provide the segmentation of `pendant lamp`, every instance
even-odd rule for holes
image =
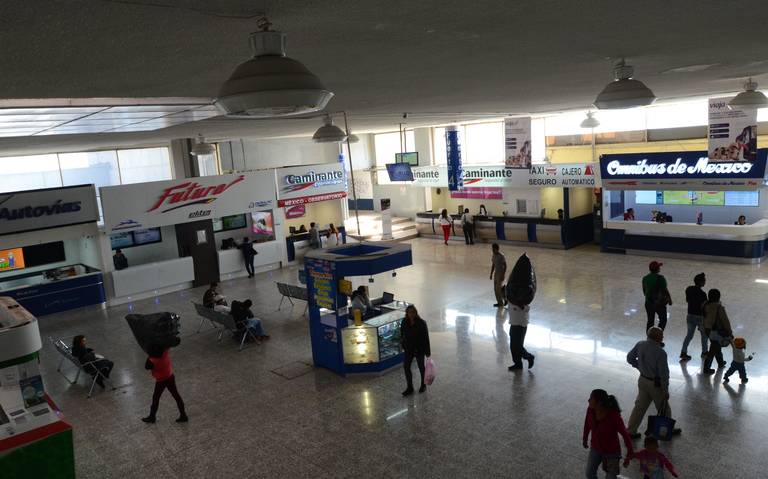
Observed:
[[[190,154],[193,156],[212,155],[216,153],[216,149],[215,145],[205,142],[203,135],[198,135],[197,139],[195,144],[190,151]]]
[[[614,75],[614,80],[606,86],[603,90],[597,97],[593,105],[599,109],[623,109],[649,105],[654,102],[656,98],[652,91],[643,83],[632,78],[634,68],[626,64],[623,58],[615,64],[613,71]]]
[[[351,143],[357,143],[360,141],[358,136],[349,132],[347,132],[347,138],[350,144]]]
[[[347,136],[343,130],[333,124],[333,120],[330,115],[326,115],[324,119],[324,124],[317,130],[313,136],[313,140],[318,143],[340,142],[345,140]]]
[[[581,122],[580,127],[583,128],[594,128],[599,127],[600,123],[593,115],[595,114],[592,112],[587,112],[586,115],[587,117]]]
[[[733,108],[761,108],[768,107],[768,99],[765,94],[757,90],[758,84],[750,78],[744,84],[744,90],[735,97],[729,102],[729,106]]]
[[[325,88],[319,79],[300,62],[285,56],[286,34],[270,30],[270,24],[265,18],[260,21],[261,30],[251,34],[250,41],[253,57],[238,66],[227,81],[222,85],[218,96],[214,102],[219,110],[228,115],[242,115],[257,118],[283,117],[310,113],[323,110],[334,94]]]

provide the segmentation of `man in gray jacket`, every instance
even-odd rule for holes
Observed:
[[[638,380],[638,394],[628,422],[628,431],[633,439],[639,438],[638,429],[651,402],[655,403],[659,416],[673,417],[669,403],[669,371],[666,353],[663,348],[663,329],[654,326],[648,329],[646,340],[638,342],[627,355],[627,362],[640,372],[640,376]],[[679,434],[681,430],[676,428],[672,434]]]

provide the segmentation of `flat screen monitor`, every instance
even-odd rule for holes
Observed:
[[[229,230],[242,229],[247,227],[247,220],[245,214],[238,214],[236,215],[227,216],[213,219],[213,228],[214,232],[229,231]]]
[[[660,204],[659,197],[658,199],[657,191],[649,190],[651,191],[635,191],[635,200],[636,204]]]
[[[136,246],[141,245],[162,242],[162,237],[160,228],[151,228],[149,229],[142,229],[133,231],[134,243]]]
[[[24,259],[26,268],[37,266],[66,261],[65,249],[63,241],[54,242],[24,247],[23,248]]]
[[[663,191],[663,205],[692,205],[692,192],[686,191]]]
[[[131,247],[134,246],[133,233],[131,232],[124,232],[110,235],[111,250],[113,250]]]
[[[0,272],[15,270],[25,268],[25,264],[23,250],[22,248],[11,248],[13,249],[0,250]]]
[[[394,163],[392,164],[386,164],[387,169],[390,181],[414,181],[413,174],[411,169],[411,165],[407,163]]]
[[[725,206],[732,206],[755,207],[759,206],[759,191],[725,191]]]
[[[419,164],[418,152],[406,152],[402,153],[395,153],[395,163],[407,163],[413,166],[418,166]]]
[[[695,191],[690,193],[693,201],[691,204],[703,206],[725,206],[725,192],[721,191]]]
[[[393,302],[394,300],[394,294],[388,292],[384,292],[382,295],[382,304],[388,304]]]
[[[257,240],[262,241],[269,241],[275,239],[274,232],[274,225],[272,211],[251,212],[252,220],[252,232],[256,237]]]

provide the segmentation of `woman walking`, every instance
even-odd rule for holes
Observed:
[[[431,357],[431,352],[428,329],[426,323],[418,314],[417,310],[412,304],[406,308],[405,317],[401,323],[401,338],[404,351],[404,368],[407,385],[406,389],[401,395],[408,396],[414,393],[413,380],[411,369],[413,360],[416,359],[417,365],[420,373],[421,381],[419,393],[426,392],[425,375],[425,357]]]
[[[609,479],[616,479],[620,471],[621,448],[619,437],[623,438],[627,451],[627,455],[624,462],[625,468],[633,455],[632,441],[623,421],[618,403],[614,396],[608,394],[605,390],[595,389],[590,394],[583,432],[583,447],[589,450],[586,472],[586,479],[597,479],[597,472],[600,467],[605,471],[605,477]]]
[[[443,232],[444,242],[447,246],[450,235],[452,223],[452,219],[448,216],[447,209],[442,209],[439,221]]]
[[[723,357],[722,350],[723,342],[727,343],[733,335],[731,326],[725,309],[720,302],[721,294],[719,290],[711,288],[708,292],[708,299],[703,308],[704,317],[703,326],[706,337],[710,338],[710,343],[708,352],[704,362],[703,369],[704,374],[712,374],[716,371],[711,368],[713,359],[717,359],[718,368],[724,368],[727,364]]]
[[[155,423],[160,398],[166,388],[168,389],[175,400],[179,411],[179,416],[175,422],[187,422],[188,418],[185,412],[185,405],[177,389],[175,381],[175,376],[173,372],[169,353],[169,349],[165,349],[160,357],[148,357],[145,364],[145,369],[151,370],[152,375],[156,382],[149,416],[141,419],[147,423]]]

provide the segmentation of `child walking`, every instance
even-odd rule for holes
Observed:
[[[745,362],[753,360],[753,355],[746,357],[746,342],[744,338],[738,337],[733,340],[732,346],[733,352],[733,359],[731,364],[724,376],[723,383],[726,384],[729,382],[729,378],[734,372],[738,371],[742,384],[748,383],[745,367]]]
[[[673,465],[664,454],[658,451],[658,441],[653,436],[646,436],[644,442],[645,448],[635,453],[631,458],[640,462],[640,471],[644,474],[643,479],[664,479],[664,469],[666,468],[673,476],[677,478],[678,474]]]

